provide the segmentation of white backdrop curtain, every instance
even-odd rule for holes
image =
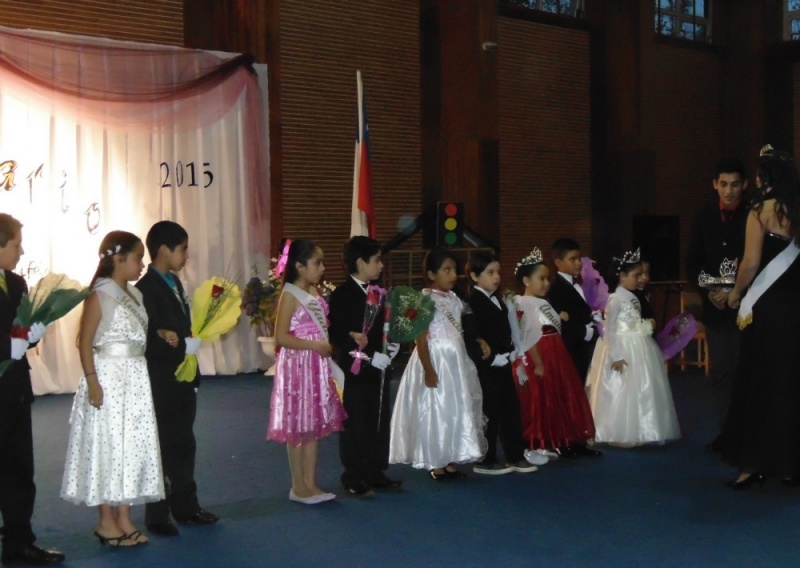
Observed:
[[[99,243],[109,230],[124,229],[143,237],[154,222],[167,218],[182,224],[189,233],[189,261],[181,276],[189,292],[211,275],[224,275],[244,284],[251,274],[252,265],[267,266],[269,244],[269,195],[265,117],[265,65],[258,74],[243,56],[0,28],[0,209],[22,220],[24,254],[16,270],[32,285],[47,272],[64,273],[87,284],[96,269]],[[39,347],[28,352],[36,394],[74,392],[81,374],[76,345],[80,308],[49,328]],[[235,329],[218,341],[203,346],[198,354],[202,374],[230,374],[264,368],[265,360],[244,316]]]

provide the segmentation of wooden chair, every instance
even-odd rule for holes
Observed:
[[[692,366],[702,368],[707,377],[710,371],[710,364],[706,331],[703,323],[697,319],[701,316],[702,310],[702,297],[698,292],[691,290],[682,290],[680,294],[680,312],[687,311],[693,315],[698,321],[698,330],[693,337],[694,349],[691,344],[681,351],[675,363],[680,366],[681,371],[685,371],[687,366]]]

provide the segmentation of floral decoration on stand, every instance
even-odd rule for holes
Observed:
[[[435,312],[435,304],[429,296],[408,286],[399,286],[392,289],[387,300],[391,306],[391,313],[388,338],[391,343],[403,343],[413,341],[425,331],[433,320]]]
[[[214,276],[200,285],[194,292],[191,311],[192,319],[192,336],[204,341],[213,340],[231,330],[236,324],[241,314],[242,298],[238,285],[220,276]],[[198,366],[196,355],[188,354],[176,371],[175,375],[179,381],[190,382],[195,378]]]
[[[260,276],[257,266],[253,266],[253,276],[246,285],[242,299],[242,307],[245,313],[249,318],[251,327],[256,328],[259,336],[272,336],[277,315],[277,306],[282,288],[282,282],[280,276],[276,271],[278,260],[272,257],[270,267],[266,279]]]
[[[22,296],[10,333],[11,337],[27,340],[31,326],[35,323],[40,323],[46,326],[63,317],[87,298],[91,290],[63,274],[48,273],[26,294]],[[14,360],[10,359],[0,363],[0,377],[8,369]]]
[[[372,327],[378,314],[381,309],[381,304],[388,291],[378,285],[370,285],[367,290],[365,311],[362,326],[362,333],[365,337]],[[360,372],[361,364],[363,360],[369,361],[370,359],[363,351],[363,346],[359,345],[358,349],[348,353],[353,357],[353,361],[350,371],[357,376]]]

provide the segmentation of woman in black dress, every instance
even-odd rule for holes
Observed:
[[[761,194],[748,216],[744,256],[740,263],[736,283],[728,298],[728,305],[739,310],[739,325],[742,332],[739,360],[728,418],[720,440],[721,457],[739,469],[740,476],[727,484],[736,489],[745,489],[756,483],[763,484],[768,475],[793,480],[800,476],[800,329],[800,202],[800,176],[791,155],[766,146],[759,157],[756,184]]]

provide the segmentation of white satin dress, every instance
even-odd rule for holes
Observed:
[[[652,324],[641,319],[641,309],[634,294],[619,286],[609,298],[605,315],[605,335],[597,342],[588,375],[586,386],[596,429],[595,441],[628,446],[636,446],[649,443],[659,443],[680,438],[680,430],[666,370],[661,352],[652,336]],[[612,362],[624,360],[628,363],[620,373],[611,368]]]
[[[483,433],[482,394],[476,367],[467,354],[463,337],[459,328],[464,305],[455,294],[423,289],[423,293],[430,294],[436,305],[435,317],[428,330],[428,341],[431,363],[438,376],[437,388],[430,388],[425,385],[423,368],[416,350],[412,354],[403,374],[397,395],[391,422],[389,463],[408,463],[417,468],[429,469],[442,468],[451,463],[467,463],[481,460],[489,445]]]

